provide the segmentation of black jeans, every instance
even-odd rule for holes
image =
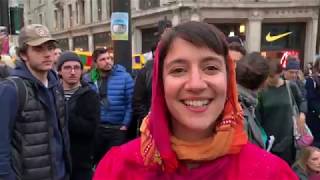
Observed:
[[[112,146],[118,146],[126,142],[127,135],[127,131],[121,130],[120,129],[120,125],[119,128],[107,128],[103,126],[99,126],[97,132],[95,140],[95,143],[94,163],[97,165],[99,162]]]

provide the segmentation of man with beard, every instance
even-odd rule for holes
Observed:
[[[92,88],[99,94],[100,100],[100,122],[97,130],[95,150],[95,163],[98,163],[103,156],[111,147],[123,144],[126,140],[128,128],[131,120],[132,112],[132,99],[134,82],[131,76],[124,67],[118,64],[115,64],[113,50],[111,47],[106,49],[96,49],[93,53],[92,57],[94,62],[95,68],[91,70],[89,74],[86,75],[85,79],[90,83]]]
[[[57,69],[62,82],[66,104],[70,138],[70,146],[72,161],[72,169],[71,180],[91,180],[92,176],[93,162],[93,153],[94,137],[97,124],[99,121],[100,115],[99,98],[95,91],[93,91],[87,83],[81,80],[81,76],[83,71],[83,66],[79,56],[73,52],[64,52],[59,58],[57,62]]]

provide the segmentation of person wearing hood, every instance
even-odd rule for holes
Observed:
[[[97,125],[100,120],[100,113],[99,98],[96,92],[90,88],[89,84],[81,80],[81,76],[84,69],[79,56],[73,52],[66,51],[62,53],[57,62],[57,69],[63,85],[66,104],[66,109],[68,120],[70,139],[70,149],[72,160],[72,169],[71,180],[91,180],[92,176],[93,162],[93,153],[94,139]]]
[[[124,67],[118,64],[115,64],[113,50],[110,46],[108,49],[100,48],[95,50],[92,55],[95,67],[89,73],[85,75],[84,80],[86,80],[94,90],[98,93],[100,102],[100,121],[97,130],[95,143],[94,162],[98,163],[103,156],[112,146],[121,145],[127,140],[127,132],[132,116],[132,101],[134,82],[131,76]]]
[[[1,119],[0,124],[1,129],[0,132],[0,179],[10,180],[17,179],[46,179],[65,180],[69,178],[71,166],[70,161],[68,131],[66,123],[63,94],[63,91],[59,83],[59,79],[55,72],[51,70],[53,63],[53,54],[56,44],[55,40],[51,36],[47,27],[39,24],[31,24],[22,28],[18,39],[19,45],[19,50],[18,54],[21,59],[21,63],[12,71],[11,76],[18,78],[22,81],[25,88],[25,97],[20,97],[20,92],[24,89],[17,89],[12,81],[3,81],[0,87],[0,115]],[[25,103],[20,106],[21,99],[25,99]]]
[[[249,141],[255,144],[264,149],[267,149],[267,140],[268,138],[265,132],[260,123],[255,116],[255,108],[257,107],[258,101],[257,94],[259,90],[263,88],[268,77],[270,69],[269,67],[268,60],[261,56],[259,52],[254,52],[244,56],[244,57],[237,62],[236,71],[236,78],[238,85],[239,100],[242,106],[244,112],[245,126],[246,130],[248,134]]]
[[[124,145],[111,149],[100,162],[95,171],[94,180],[105,180],[128,179],[132,180],[153,179],[198,180],[202,179],[229,180],[249,180],[254,179],[267,180],[271,179],[292,180],[299,179],[285,162],[273,155],[248,142],[248,138],[244,129],[243,114],[238,99],[234,63],[228,55],[228,48],[223,33],[213,26],[206,23],[191,21],[176,26],[167,31],[162,37],[157,48],[154,62],[152,88],[152,99],[151,112],[144,120],[141,127],[141,137],[131,141]]]

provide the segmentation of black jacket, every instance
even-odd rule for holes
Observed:
[[[145,66],[138,74],[136,78],[134,89],[133,102],[133,116],[134,120],[132,121],[132,125],[136,127],[137,127],[138,130],[143,119],[148,113],[151,107],[152,89],[152,82],[153,64],[153,60],[147,62]]]
[[[66,103],[67,104],[66,108],[67,108],[69,127],[70,141],[70,146],[72,159],[73,169],[82,168],[92,168],[93,165],[92,160],[93,147],[94,137],[97,125],[100,120],[100,105],[98,96],[95,91],[91,89],[87,83],[81,81],[81,86],[71,97]]]

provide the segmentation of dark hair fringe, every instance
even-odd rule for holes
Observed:
[[[173,42],[176,38],[180,38],[198,47],[207,47],[212,50],[219,55],[223,56],[226,62],[228,55],[228,49],[226,39],[223,33],[217,28],[213,25],[202,22],[192,21],[188,21],[190,22],[183,23],[170,29],[164,33],[161,39],[159,44],[160,48],[159,56],[160,66],[160,73],[163,69],[163,62],[168,53],[169,50]]]
[[[113,53],[113,47],[108,47],[106,48],[99,48],[95,49],[92,55],[92,59],[95,63],[97,59],[100,55],[108,52],[109,53]]]

